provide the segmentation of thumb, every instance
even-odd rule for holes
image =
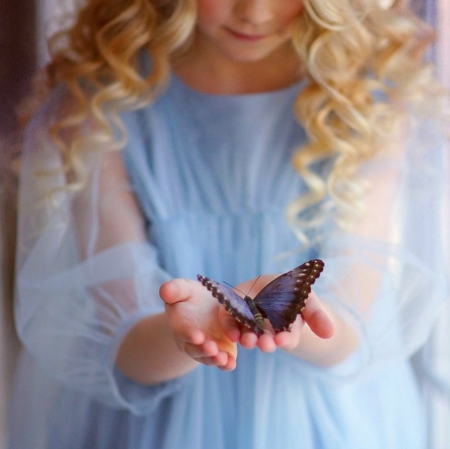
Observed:
[[[159,291],[160,296],[166,304],[174,304],[180,302],[186,301],[191,297],[192,293],[192,281],[188,279],[177,278],[179,279],[174,279],[161,284]]]
[[[311,291],[306,302],[306,306],[302,310],[301,314],[313,332],[321,338],[326,339],[331,338],[334,333],[334,325],[326,311],[324,311],[319,299],[315,293]]]

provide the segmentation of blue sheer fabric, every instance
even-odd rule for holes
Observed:
[[[108,177],[108,165],[121,154],[89,151],[83,156],[87,185],[82,191],[60,190],[66,181],[59,170],[62,161],[46,133],[62,95],[59,91],[30,125],[25,147],[21,186],[16,313],[18,330],[25,347],[21,357],[12,412],[10,449],[144,449],[207,448],[224,449],[315,448],[329,449],[425,449],[426,426],[418,386],[408,359],[425,341],[446,295],[440,222],[444,175],[442,159],[443,143],[439,121],[425,111],[409,120],[406,138],[389,142],[387,153],[361,169],[374,188],[367,201],[370,219],[348,232],[326,227],[321,234],[326,238],[303,251],[285,219],[286,206],[305,191],[305,184],[291,166],[292,151],[305,140],[305,132],[292,115],[293,102],[303,85],[261,94],[226,96],[201,94],[172,77],[168,90],[151,107],[122,115],[130,137],[122,158],[127,175],[122,180]],[[237,369],[229,374],[204,366],[178,379],[155,386],[140,385],[123,376],[113,364],[119,346],[127,331],[143,317],[165,310],[157,292],[162,282],[173,277],[195,278],[198,273],[235,284],[264,273],[279,272],[316,256],[325,260],[325,270],[314,290],[354,327],[362,342],[357,352],[338,365],[326,368],[313,365],[282,351],[270,354],[240,349]],[[133,191],[143,215],[123,232],[120,218],[128,213],[123,198]],[[146,238],[140,238],[139,229],[145,229]]]

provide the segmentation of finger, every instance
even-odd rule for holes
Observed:
[[[216,367],[221,368],[221,366],[218,366],[217,362],[215,357],[201,357],[194,359],[199,363],[209,367]]]
[[[306,305],[302,311],[302,315],[305,321],[314,333],[321,338],[327,339],[332,337],[334,333],[334,327],[333,323],[321,306],[320,301],[316,294],[313,292],[311,292],[306,302]]]
[[[160,296],[166,304],[173,304],[184,301],[188,300],[192,295],[193,281],[186,279],[179,278],[168,281],[162,284],[159,291]]]
[[[219,354],[219,350],[216,343],[210,340],[198,345],[190,343],[184,343],[183,348],[184,352],[192,358],[203,363],[205,362],[201,359],[213,358]]]
[[[189,345],[199,346],[205,343],[206,338],[204,333],[200,330],[196,328],[186,328],[183,326],[178,326],[174,329],[176,336],[176,340],[184,345],[191,344]]]
[[[241,335],[240,339],[239,341],[242,346],[247,349],[254,349],[257,345],[258,341],[258,337],[254,332],[247,329],[243,329]]]
[[[217,346],[215,342],[209,341],[199,346],[191,345],[186,346],[187,353],[195,360],[207,366],[215,366],[227,371],[234,369],[236,365],[236,361],[234,357],[224,351],[220,351]]]
[[[274,352],[277,348],[277,346],[274,340],[274,334],[270,333],[265,333],[258,338],[258,342],[257,345],[259,349],[263,352],[270,353]]]
[[[224,371],[231,371],[235,369],[236,367],[236,359],[232,356],[228,354],[227,353],[228,359],[227,357],[227,362],[225,365],[221,366],[219,366],[220,369]]]
[[[217,355],[213,357],[214,362],[216,367],[222,367],[226,365],[228,361],[228,354],[222,351],[220,351]]]
[[[235,319],[222,307],[219,310],[219,317],[220,323],[224,333],[234,343],[238,342],[241,336],[241,330],[239,325]]]
[[[211,357],[201,357],[196,359],[196,361],[207,366],[216,367],[224,371],[230,371],[235,369],[236,365],[236,359],[228,354],[224,352],[220,352],[217,356]]]
[[[289,351],[293,350],[299,344],[301,332],[305,324],[305,322],[301,315],[298,315],[290,330],[291,331],[283,331],[276,334],[274,338],[275,344],[279,347],[284,350]]]

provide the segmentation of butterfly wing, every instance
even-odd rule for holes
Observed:
[[[253,314],[245,300],[238,295],[231,289],[223,285],[204,276],[198,275],[198,279],[212,294],[238,322],[259,334],[261,332],[256,324]]]
[[[305,306],[305,302],[311,290],[311,286],[320,275],[324,267],[324,262],[318,259],[314,259],[305,263],[273,280],[254,298],[255,304],[265,318],[267,318],[276,332],[290,329],[291,324],[295,321],[296,317]]]

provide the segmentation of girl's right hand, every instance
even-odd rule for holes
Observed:
[[[206,289],[197,281],[179,278],[167,282],[161,285],[160,294],[165,303],[166,312],[176,345],[181,351],[200,363],[210,366],[214,366],[227,371],[232,370],[236,367],[237,349],[237,344],[229,339],[224,332],[219,317],[221,307]]]

